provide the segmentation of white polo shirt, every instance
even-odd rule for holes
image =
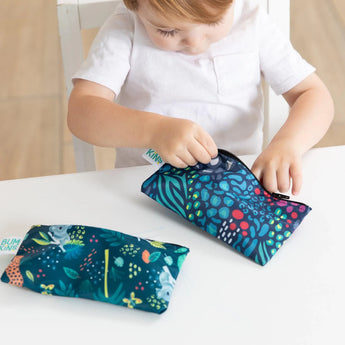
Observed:
[[[218,147],[228,150],[238,155],[259,153],[262,147],[263,133],[263,96],[261,88],[261,80],[263,76],[277,94],[285,93],[302,81],[315,70],[294,49],[289,41],[271,21],[264,10],[251,0],[234,0],[234,25],[226,37],[210,46],[206,52],[196,56],[192,56],[177,52],[169,52],[156,48],[147,35],[141,21],[121,4],[101,29],[91,47],[87,58],[72,79],[79,78],[98,83],[109,88],[118,96],[116,101],[129,108],[158,113],[166,116],[189,119],[198,123],[211,135]],[[117,148],[116,167],[133,166],[147,163],[140,157],[145,150],[137,149]]]

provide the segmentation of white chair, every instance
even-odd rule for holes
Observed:
[[[67,97],[69,97],[73,87],[71,80],[72,76],[84,59],[82,35],[82,30],[100,27],[115,8],[119,0],[57,0],[57,10],[62,56],[67,93]],[[288,114],[288,105],[282,97],[277,97],[271,89],[265,85],[264,87],[265,95],[265,114],[264,137],[264,146],[268,145],[267,144],[280,127],[285,120]],[[277,23],[282,31],[288,35],[290,31],[290,0],[258,0],[267,10],[270,15]],[[96,170],[93,146],[74,137],[73,138],[76,166],[77,172]]]

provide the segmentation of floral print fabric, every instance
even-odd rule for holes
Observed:
[[[32,227],[25,237],[16,255],[1,277],[2,281],[13,285],[26,287],[42,294],[85,298],[152,312],[160,314],[166,310],[180,270],[190,249],[174,244],[160,242],[132,236],[119,232],[106,229],[77,225],[39,225]]]
[[[267,192],[264,188],[244,163],[231,153],[219,149],[219,155],[207,165],[200,163],[193,167],[188,167],[184,169],[175,168],[167,163],[143,183],[142,191],[162,205],[170,209],[212,235],[223,241],[258,264],[265,265],[291,235],[312,208],[304,204],[283,199],[281,195]]]

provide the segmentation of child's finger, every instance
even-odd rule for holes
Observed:
[[[186,166],[193,166],[197,164],[198,162],[191,153],[187,150],[186,150],[181,153],[177,155],[178,158],[185,163]]]
[[[197,141],[191,143],[189,149],[190,154],[195,158],[196,162],[199,162],[204,164],[208,164],[211,160],[212,158],[210,154],[202,144]]]
[[[182,169],[187,167],[188,165],[180,157],[176,156],[173,157],[169,159],[165,159],[165,163],[166,162],[177,168],[181,168]]]
[[[300,164],[292,164],[290,168],[290,173],[292,180],[293,183],[292,188],[292,194],[294,195],[298,195],[301,189],[303,180],[302,169]]]
[[[260,162],[260,158],[256,159],[251,168],[252,173],[253,173],[258,180],[262,183],[263,181],[263,175],[264,167]]]
[[[277,183],[277,177],[276,170],[270,167],[264,169],[262,177],[262,183],[266,189],[270,192],[276,192],[278,188]]]
[[[277,174],[277,187],[280,192],[285,193],[289,191],[290,187],[290,179],[289,166],[288,166],[285,164],[284,164],[278,169]]]
[[[206,131],[202,130],[196,137],[196,139],[199,143],[204,149],[208,154],[210,158],[215,158],[218,154],[218,149],[213,139]]]
[[[262,178],[262,170],[258,167],[253,165],[252,169],[251,170],[252,172],[259,181],[261,182]]]

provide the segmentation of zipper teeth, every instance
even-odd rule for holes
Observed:
[[[291,202],[305,206],[311,210],[311,207],[306,204],[302,202],[291,200],[292,199],[289,200],[275,196],[274,197],[274,193],[269,192],[261,183],[251,171],[249,168],[242,160],[232,153],[223,149],[218,149],[218,152],[224,155],[234,159],[240,163],[253,175],[256,180],[260,185],[271,197],[275,198],[289,202]]]

